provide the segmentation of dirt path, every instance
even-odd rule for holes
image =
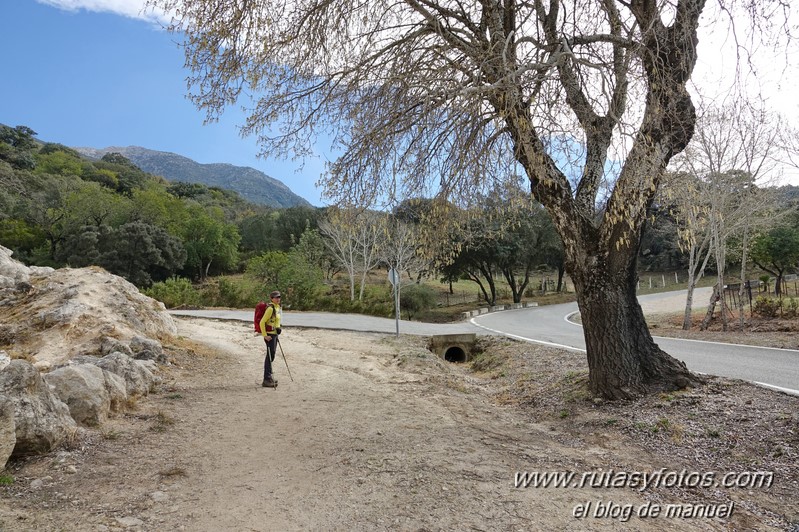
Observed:
[[[71,450],[24,464],[14,486],[6,489],[0,501],[0,530],[15,530],[631,530],[747,530],[752,523],[743,510],[736,510],[736,520],[659,518],[655,519],[573,518],[575,506],[592,502],[591,514],[610,501],[637,509],[653,498],[632,489],[558,488],[514,488],[516,471],[585,471],[630,468],[653,472],[662,462],[598,430],[586,444],[545,424],[532,423],[520,409],[498,405],[490,399],[490,381],[473,377],[461,366],[444,363],[426,350],[421,339],[313,330],[288,330],[281,338],[295,380],[291,383],[282,360],[276,360],[277,390],[260,388],[263,344],[244,324],[187,319],[179,321],[179,334],[194,341],[200,354],[192,369],[172,369],[160,393],[143,400],[133,412],[84,437]],[[663,492],[654,496],[662,504]]]

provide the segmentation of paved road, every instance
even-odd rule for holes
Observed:
[[[302,312],[288,311],[283,309],[282,322],[288,327],[301,327],[386,333],[392,334],[396,333],[396,323],[394,319],[374,317],[356,314],[347,314],[320,312]],[[426,336],[440,334],[472,333],[483,334],[493,334],[468,322],[449,324],[433,324],[400,320],[399,329],[400,334],[406,334]],[[169,311],[172,314],[219,319],[238,320],[252,323],[253,317],[253,311],[247,310],[210,310]]]
[[[683,361],[693,371],[747,380],[794,394],[799,396],[799,351],[703,341],[676,339],[656,336],[655,340],[661,348],[676,358]],[[471,322],[492,332],[508,335],[518,339],[585,352],[585,343],[581,326],[569,321],[567,317],[577,311],[577,303],[571,303],[486,314],[473,318]],[[639,297],[643,306],[656,303],[661,299],[673,298],[684,303],[685,291],[673,293],[657,294]],[[699,300],[701,305],[706,295],[702,292]]]
[[[799,395],[799,351],[655,337],[657,343],[667,352],[686,363],[692,371],[747,380]],[[569,321],[567,317],[577,311],[577,303],[570,303],[491,313],[472,318],[469,322],[450,324],[430,324],[400,320],[399,333],[419,335],[450,334],[470,332],[480,334],[499,334],[527,341],[581,351],[586,350],[582,327]],[[283,321],[288,327],[303,327],[387,333],[396,333],[396,320],[359,315],[318,312],[296,312],[284,310]],[[252,310],[198,310],[194,311],[172,311],[172,314],[219,319],[227,319],[252,322]],[[643,296],[639,297],[644,307],[664,306],[684,305],[684,291]],[[706,296],[700,291],[697,301],[703,302]]]

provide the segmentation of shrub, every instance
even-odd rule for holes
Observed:
[[[796,318],[799,314],[799,299],[789,298],[783,302],[783,317],[788,318]]]
[[[753,312],[765,318],[776,318],[780,313],[782,306],[782,302],[780,299],[763,296],[758,296],[755,301]]]
[[[290,305],[293,310],[304,310],[318,308],[320,295],[323,290],[323,273],[319,267],[311,264],[299,253],[293,251],[288,253],[275,251],[265,253],[250,260],[247,266],[246,273],[248,277],[259,282],[266,292],[276,289],[284,293],[284,304]]]
[[[197,306],[200,302],[200,295],[187,278],[171,277],[165,281],[154,283],[150,288],[143,290],[144,294],[160,301],[168,308],[173,308],[181,306]]]
[[[428,286],[419,284],[414,284],[402,288],[400,292],[400,308],[407,313],[408,319],[412,319],[413,315],[431,308],[436,305],[437,295],[435,291]]]

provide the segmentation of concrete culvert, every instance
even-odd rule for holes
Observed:
[[[448,348],[444,354],[444,359],[449,362],[458,363],[462,363],[466,362],[467,358],[466,353],[461,347],[453,346]]]
[[[464,363],[470,360],[476,338],[476,334],[472,333],[461,333],[463,334],[440,335],[431,336],[429,348],[438,356],[448,362],[459,363]]]

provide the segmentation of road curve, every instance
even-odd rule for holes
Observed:
[[[654,336],[655,340],[662,349],[678,359],[684,361],[690,370],[697,372],[742,379],[799,396],[799,351],[714,342],[680,339]],[[527,341],[584,352],[585,344],[582,327],[568,320],[569,316],[577,311],[576,303],[521,309],[496,313],[491,313],[472,318],[471,322],[487,331]],[[651,301],[659,297],[671,297],[675,294],[654,295],[645,297]],[[642,297],[642,304],[648,301]]]
[[[655,337],[656,342],[667,352],[686,363],[692,371],[746,380],[799,396],[799,351],[660,337]],[[582,327],[568,320],[568,316],[578,311],[576,302],[483,314],[466,322],[450,324],[434,324],[399,320],[399,332],[403,334],[424,335],[467,333],[503,335],[526,341],[585,352],[585,345]],[[362,315],[319,312],[299,312],[284,310],[283,321],[287,327],[303,327],[394,334],[396,330],[396,320]],[[251,310],[209,310],[170,311],[174,315],[252,322]],[[644,308],[653,303],[677,306],[671,309],[679,311],[685,300],[685,291],[643,296],[639,298]],[[705,300],[705,293],[701,291],[697,294],[697,301]]]

